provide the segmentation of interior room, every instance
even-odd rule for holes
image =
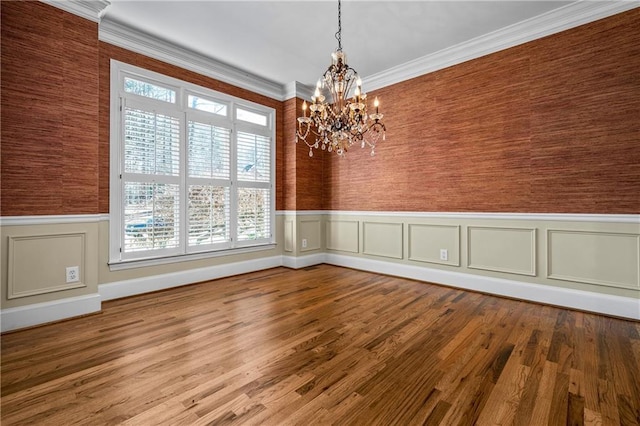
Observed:
[[[1,3],[0,261],[1,417],[2,424],[248,424],[263,425],[306,424],[402,425],[425,424],[640,424],[640,11],[638,1],[220,1],[44,0]]]

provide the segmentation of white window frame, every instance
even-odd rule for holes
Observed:
[[[109,266],[113,270],[190,260],[274,248],[275,242],[275,109],[248,101],[112,59],[110,66],[110,196]],[[153,109],[160,109],[180,118],[181,129],[180,138],[180,216],[179,227],[180,245],[179,249],[165,250],[160,254],[151,250],[138,254],[122,255],[125,234],[123,204],[124,197],[123,184],[124,127],[122,110],[125,98],[134,99],[136,104],[153,104]],[[230,233],[232,241],[218,244],[188,247],[188,214],[187,210],[188,182],[198,178],[187,178],[187,121],[194,118],[199,121],[231,129],[230,180]],[[237,197],[238,183],[236,150],[237,144],[236,140],[239,131],[265,136],[270,139],[270,171],[269,182],[242,183],[242,187],[268,188],[270,192],[269,224],[270,228],[270,238],[238,242],[237,234]],[[124,76],[141,79],[176,91],[176,103],[164,102],[158,108],[158,101],[124,91]],[[227,117],[191,108],[187,104],[188,95],[200,96],[227,105]],[[267,126],[262,126],[235,119],[237,107],[267,116]]]

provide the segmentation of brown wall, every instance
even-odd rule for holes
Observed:
[[[0,216],[75,214],[99,214],[98,172],[98,24],[38,2],[1,2],[2,65],[1,96],[1,199]]]
[[[109,75],[111,58],[145,68],[274,108],[276,112],[276,209],[283,209],[282,185],[283,145],[283,103],[279,101],[98,41],[98,24],[40,2],[2,2],[1,29],[2,33],[1,132],[1,216],[89,214],[109,213]]]
[[[381,144],[375,158],[370,158],[367,150],[353,149],[346,160],[325,155],[324,173],[323,208],[334,210],[526,212],[638,214],[640,207],[640,8],[388,87],[368,95],[379,95],[388,130],[386,142]]]
[[[302,107],[303,99],[294,98],[285,101],[285,133],[284,137],[286,180],[284,187],[285,194],[285,210],[320,210],[322,206],[322,189],[324,181],[323,170],[323,151],[314,150],[313,157],[309,157],[309,149],[303,140],[296,142],[297,117],[302,115]],[[313,142],[311,135],[308,140]]]
[[[372,159],[366,150],[353,149],[345,160],[316,152],[312,159],[303,143],[295,144],[295,117],[300,114],[300,100],[277,101],[96,40],[97,24],[39,2],[2,2],[1,197],[0,216],[107,213],[109,204],[109,62],[112,58],[276,108],[276,208],[291,210],[474,211],[523,212],[640,213],[640,78],[640,8],[635,10],[385,88],[368,96],[380,95],[388,129],[387,138]]]

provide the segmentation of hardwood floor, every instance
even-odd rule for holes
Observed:
[[[640,425],[640,323],[515,301],[418,282],[325,265],[299,270],[280,268],[104,303],[100,314],[2,335],[2,425],[128,424],[132,425],[187,424],[325,425],[329,424],[380,425],[443,424],[562,425],[567,424]]]

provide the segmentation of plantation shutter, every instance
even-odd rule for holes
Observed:
[[[272,233],[270,214],[272,208],[271,203],[272,188],[270,184],[271,168],[271,138],[263,135],[239,131],[237,137],[237,176],[238,180],[237,199],[238,210],[237,225],[238,241],[244,241],[265,240],[270,238]]]
[[[189,120],[187,125],[188,165],[187,183],[188,187],[188,246],[200,249],[213,245],[227,245],[231,241],[230,216],[230,198],[231,182],[230,175],[231,153],[231,130],[227,128],[193,120]]]
[[[275,111],[271,108],[133,66],[112,61],[110,117],[111,133],[109,265],[116,269],[127,269],[129,265],[153,265],[214,256],[221,254],[257,251],[274,244],[275,203],[274,199]]]
[[[124,226],[124,235],[122,249],[124,254],[150,250],[157,251],[170,251],[180,246],[180,131],[180,119],[174,113],[156,110],[142,102],[128,101],[123,108],[124,142],[122,183],[124,198],[123,206]]]

